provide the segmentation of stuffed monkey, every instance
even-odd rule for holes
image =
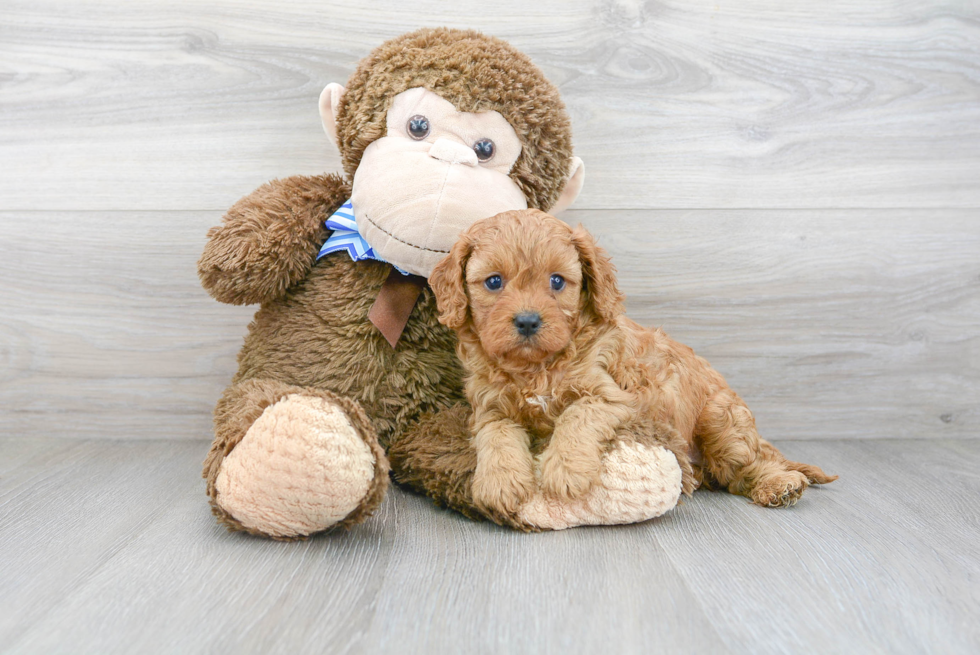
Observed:
[[[454,335],[438,323],[436,304],[424,278],[447,253],[460,232],[475,221],[505,210],[533,207],[556,212],[570,205],[583,186],[582,162],[573,156],[569,121],[557,90],[525,56],[501,40],[470,31],[425,28],[384,43],[359,64],[345,87],[329,84],[319,99],[324,129],[340,150],[345,175],[295,176],[266,184],[231,207],[220,226],[211,229],[198,271],[203,285],[219,302],[260,305],[238,357],[239,370],[214,409],[215,438],[203,468],[213,513],[229,528],[287,540],[361,522],[380,504],[388,484],[390,448],[399,478],[469,516],[481,518],[467,492],[474,462],[469,447],[461,370]],[[554,529],[589,523],[621,523],[647,519],[675,506],[682,478],[677,459],[653,433],[618,445],[606,455],[602,486],[574,506],[536,496],[515,516],[487,517],[523,529]]]

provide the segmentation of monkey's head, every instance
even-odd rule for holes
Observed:
[[[584,182],[583,162],[572,155],[570,123],[557,89],[527,57],[502,40],[475,32],[440,28],[419,30],[385,42],[361,62],[345,86],[330,83],[320,96],[320,111],[326,133],[338,145],[347,175],[352,179],[352,202],[358,229],[379,256],[405,270],[427,277],[436,263],[445,257],[461,232],[478,220],[507,210],[531,208],[557,213],[573,202]]]

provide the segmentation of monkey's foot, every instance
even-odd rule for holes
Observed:
[[[571,502],[561,501],[538,492],[520,509],[519,519],[536,528],[544,530],[558,530],[585,525],[606,525],[636,523],[662,515],[676,505],[681,493],[682,473],[675,457],[668,449],[658,446],[652,447],[633,442],[625,443],[621,442],[604,456],[600,484],[595,485],[584,498]]]
[[[386,462],[379,466],[372,449],[341,408],[323,398],[293,394],[268,407],[248,430],[242,440],[223,461],[216,480],[216,505],[250,531],[282,539],[301,537],[325,530],[342,522],[350,524],[363,520],[380,500],[388,480]]]

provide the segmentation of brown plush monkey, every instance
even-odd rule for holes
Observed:
[[[441,502],[476,517],[467,492],[473,462],[467,440],[467,410],[462,404],[462,374],[452,333],[438,323],[435,301],[423,279],[450,248],[461,231],[478,219],[506,210],[533,207],[556,212],[571,204],[583,184],[583,165],[572,153],[569,121],[557,90],[525,56],[501,40],[470,31],[436,29],[413,32],[383,44],[360,63],[345,87],[331,83],[319,99],[324,128],[340,149],[346,175],[300,176],[269,183],[236,203],[212,231],[198,267],[203,286],[220,302],[260,305],[238,358],[240,368],[215,409],[215,438],[203,469],[214,514],[229,528],[285,540],[363,521],[380,503],[387,486],[389,448],[398,476]],[[646,519],[674,507],[680,488],[680,473],[674,458],[648,434],[635,443],[621,444],[605,458],[604,487],[574,507],[536,496],[518,515],[490,518],[525,529],[561,528],[586,523],[619,523]]]

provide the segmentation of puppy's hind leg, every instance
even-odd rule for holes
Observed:
[[[720,390],[709,400],[698,421],[695,438],[704,460],[705,467],[719,484],[726,487],[732,493],[747,496],[760,505],[770,507],[792,506],[797,502],[809,484],[823,484],[838,479],[825,473],[818,467],[787,460],[774,446],[759,436],[752,413],[733,390],[726,388]]]

